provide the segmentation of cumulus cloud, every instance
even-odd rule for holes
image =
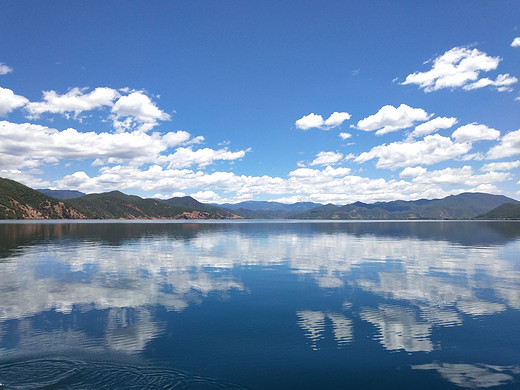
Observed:
[[[237,201],[254,199],[258,195],[271,197],[278,200],[303,201],[311,201],[325,203],[346,204],[361,200],[371,202],[403,199],[438,198],[464,191],[460,189],[445,191],[441,186],[424,181],[423,183],[411,181],[364,177],[352,174],[350,168],[328,166],[322,169],[300,168],[290,172],[286,178],[277,177],[237,175],[232,172],[223,172],[219,171],[210,173],[199,170],[183,169],[172,169],[157,165],[142,168],[134,165],[102,166],[96,176],[90,176],[81,171],[68,175],[53,183],[53,187],[65,189],[75,188],[84,192],[97,192],[115,189],[130,191],[134,189],[164,193],[190,193],[210,197],[209,191],[219,195],[223,201]]]
[[[399,176],[403,178],[414,178],[422,175],[426,173],[427,169],[423,167],[419,166],[415,167],[408,167],[403,170],[400,174]]]
[[[345,140],[353,136],[349,133],[343,132],[342,131],[339,135],[342,140]]]
[[[296,121],[295,124],[298,129],[304,130],[308,130],[312,128],[317,128],[323,130],[327,130],[338,127],[345,121],[350,119],[351,115],[346,112],[335,112],[330,115],[328,119],[324,120],[322,116],[317,114],[312,113],[308,115],[304,116]]]
[[[448,160],[465,154],[470,150],[472,146],[470,142],[465,142],[455,143],[449,138],[436,134],[426,136],[423,140],[412,142],[398,142],[380,145],[373,148],[368,152],[361,153],[354,161],[359,163],[363,163],[372,159],[377,158],[376,167],[380,168],[393,169],[404,167],[410,167],[422,164],[429,165]]]
[[[347,175],[352,171],[348,168],[341,167],[339,168],[333,168],[330,166],[328,166],[323,170],[307,168],[300,168],[290,172],[288,177],[295,178],[308,178],[306,179],[315,178],[328,178],[339,177]]]
[[[0,166],[3,168],[0,168],[0,177],[4,178],[8,178],[22,183],[32,188],[48,188],[51,186],[51,182],[47,181],[36,176],[34,176],[42,172],[31,170],[27,171],[14,168],[22,165],[13,164],[11,169],[10,167],[2,163],[2,160],[0,156]]]
[[[412,108],[405,104],[401,104],[398,108],[389,105],[383,106],[377,113],[365,118],[357,123],[357,129],[365,131],[370,131],[377,130],[375,135],[380,135],[411,127],[417,122],[422,122],[427,120],[432,116],[427,114],[427,112],[420,108]]]
[[[483,78],[473,83],[464,86],[463,88],[466,90],[470,90],[477,89],[485,87],[490,86],[496,87],[499,92],[512,91],[511,86],[519,81],[517,78],[508,74],[499,74],[495,80],[492,80],[488,78]]]
[[[429,121],[418,125],[410,135],[410,137],[415,137],[415,138],[430,134],[435,132],[438,130],[451,128],[453,126],[457,123],[457,119],[453,117],[437,117]]]
[[[352,117],[349,113],[345,112],[334,112],[334,113],[330,115],[328,119],[324,122],[326,128],[332,128],[340,126],[344,121],[348,120]]]
[[[483,171],[508,171],[512,169],[520,167],[520,160],[515,161],[503,162],[485,164],[481,169]]]
[[[25,107],[31,119],[39,118],[43,113],[60,114],[68,118],[81,119],[80,114],[86,111],[110,107],[110,117],[116,130],[120,132],[137,130],[147,132],[157,125],[158,121],[171,120],[170,115],[159,109],[153,101],[142,91],[130,91],[126,89],[119,90],[123,93],[131,92],[125,96],[113,88],[99,87],[87,93],[87,88],[73,88],[64,94],[59,94],[55,91],[44,91],[42,102],[28,102]]]
[[[0,63],[0,75],[4,75],[12,72],[13,70],[12,68],[7,65],[3,63]]]
[[[14,94],[12,90],[5,88],[0,87],[0,117],[7,115],[9,113],[15,109],[25,106],[29,101],[25,97],[18,95]]]
[[[488,127],[484,125],[474,123],[462,126],[453,132],[452,137],[457,143],[466,142],[471,142],[485,140],[494,140],[500,138],[500,131]]]
[[[204,167],[213,163],[218,160],[224,160],[231,161],[243,158],[250,149],[233,152],[229,151],[227,148],[217,149],[206,148],[194,150],[190,147],[179,147],[174,153],[167,156],[162,156],[156,160],[161,163],[168,163],[168,168],[187,168],[193,165],[197,165],[200,167]]]
[[[493,147],[489,150],[486,156],[489,159],[498,159],[520,154],[520,128],[519,130],[511,132],[503,136],[501,140],[500,144]]]
[[[182,131],[161,135],[157,133],[147,134],[138,132],[113,134],[109,133],[81,132],[71,128],[62,131],[44,126],[28,123],[18,124],[0,120],[0,159],[11,160],[25,167],[42,164],[52,158],[56,161],[64,159],[99,159],[103,161],[110,158],[122,161],[130,161],[139,162],[154,161],[160,153],[171,147],[178,145],[186,141],[191,137],[189,133]]]
[[[516,37],[512,42],[511,45],[513,47],[520,47],[520,37]]]
[[[500,91],[509,90],[510,86],[518,81],[515,77],[510,76],[509,74],[499,75],[494,81],[490,79],[479,79],[482,72],[488,72],[496,69],[501,61],[501,57],[492,57],[476,49],[471,49],[464,47],[455,47],[440,56],[427,62],[433,62],[432,68],[428,71],[424,72],[416,72],[408,75],[402,85],[412,84],[416,84],[426,92],[436,91],[445,88],[463,88],[467,90],[481,88],[488,86],[494,86]]]
[[[43,101],[39,102],[30,102],[26,107],[30,117],[36,118],[45,113],[61,114],[69,117],[72,112],[74,118],[78,118],[78,115],[85,111],[96,109],[107,106],[113,106],[113,101],[121,95],[116,90],[104,87],[99,87],[85,94],[86,88],[73,88],[66,93],[61,95],[54,91],[43,91]]]
[[[170,115],[162,111],[153,103],[149,97],[142,92],[138,91],[120,97],[112,107],[114,127],[119,130],[123,131],[131,129],[135,127],[136,121],[139,126],[138,129],[142,131],[148,131],[157,125],[159,120],[170,120]]]
[[[332,152],[321,152],[317,154],[315,159],[310,163],[311,166],[318,165],[329,165],[334,164],[342,160],[343,159],[343,155],[342,153]]]
[[[213,191],[209,190],[205,190],[207,191],[199,191],[191,194],[190,196],[202,203],[222,203],[222,199],[221,198],[218,194]]]
[[[166,194],[158,193],[153,195],[151,198],[164,200],[169,199],[176,197],[183,197],[187,195],[183,192],[172,192],[174,193]]]
[[[482,185],[491,185],[495,183],[504,181],[510,178],[510,174],[507,172],[491,172],[484,174],[476,174],[471,166],[467,165],[461,168],[447,168],[440,170],[428,171],[422,167],[408,168],[402,171],[400,177],[412,177],[412,182],[418,184],[425,184],[442,186],[443,185],[455,185],[472,187]]]

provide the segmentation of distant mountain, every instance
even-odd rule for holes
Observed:
[[[371,204],[367,204],[359,202],[343,206],[328,205],[316,208],[303,213],[293,214],[290,218],[301,219],[337,219],[341,220],[356,219],[366,219],[370,220],[379,219],[465,219],[474,218],[493,209],[505,203],[520,203],[513,199],[500,195],[495,195],[480,193],[465,193],[457,195],[453,195],[442,199],[407,201],[378,202]]]
[[[126,195],[118,191],[99,194],[90,194],[79,197],[60,200],[46,195],[12,180],[0,178],[0,219],[137,219],[220,219],[226,217],[214,213],[190,207],[168,205],[161,201],[153,199],[144,199],[137,196]]]
[[[286,204],[275,202],[244,202],[236,204],[214,205],[204,204],[189,196],[173,198],[167,200],[145,199],[115,191],[97,194],[92,194],[60,200],[55,197],[77,195],[77,191],[61,191],[53,193],[54,197],[50,197],[39,191],[32,189],[14,181],[0,178],[0,219],[78,219],[82,218],[101,219],[229,219],[234,218],[269,219],[315,219],[340,220],[453,219],[512,219],[519,218],[520,202],[504,196],[481,193],[465,193],[444,198],[429,200],[378,202],[370,204],[357,202],[343,206],[329,204],[325,205],[309,202]]]
[[[282,219],[289,218],[292,214],[304,212],[320,206],[322,206],[322,204],[310,202],[300,202],[292,204],[287,204],[278,202],[264,201],[246,201],[230,205],[230,203],[214,205],[231,210],[235,213],[245,218],[254,219]]]
[[[486,213],[480,215],[476,218],[481,219],[491,220],[498,219],[504,220],[515,219],[520,219],[520,204],[509,203],[505,203],[493,209]]]
[[[70,199],[85,196],[86,194],[82,192],[74,190],[61,190],[41,189],[35,189],[38,191],[48,196],[58,199]]]
[[[0,178],[0,219],[77,219],[88,218],[85,214],[65,202],[50,197],[13,180]]]
[[[202,203],[198,201],[190,196],[186,196],[182,197],[176,197],[161,201],[171,206],[177,206],[188,207],[193,209],[205,211],[216,215],[221,218],[230,219],[242,218],[239,215],[235,214],[228,210],[224,208]]]
[[[221,204],[213,204],[216,206],[221,207],[232,210],[244,209],[253,210],[283,210],[288,212],[303,211],[309,210],[316,207],[323,206],[319,203],[307,202],[299,202],[292,204],[287,204],[278,202],[264,201],[245,201],[239,203],[233,204],[229,203]]]
[[[222,218],[214,214],[186,207],[169,205],[159,200],[153,199],[144,199],[140,197],[131,195],[127,195],[119,191],[114,191],[106,193],[91,194],[81,197],[67,200],[67,202],[83,212],[91,218],[98,219],[209,219]]]

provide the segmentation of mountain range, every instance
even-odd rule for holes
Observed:
[[[189,196],[166,199],[146,199],[116,191],[94,194],[84,194],[78,191],[41,189],[35,190],[13,180],[0,178],[0,219],[235,219],[239,218],[262,219],[288,219],[363,220],[396,220],[441,219],[520,219],[520,201],[500,195],[480,193],[464,193],[443,198],[428,200],[377,202],[372,204],[357,202],[343,206],[305,202],[286,204],[275,202],[251,201],[234,204],[204,204]]]

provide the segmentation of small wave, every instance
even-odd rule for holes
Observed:
[[[83,389],[87,390],[122,389],[136,390],[157,389],[246,389],[241,386],[211,378],[195,375],[178,370],[159,367],[121,365],[113,363],[97,362],[92,363],[78,360],[60,359],[36,359],[27,361],[19,361],[0,365],[0,390],[32,390],[43,389],[47,390],[58,389],[62,390]]]

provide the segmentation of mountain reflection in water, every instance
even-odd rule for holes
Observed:
[[[512,222],[273,222],[167,223],[161,222],[22,223],[2,223],[0,231],[0,384],[16,387],[3,378],[13,378],[13,362],[67,354],[109,357],[114,353],[141,359],[139,364],[165,366],[254,388],[294,387],[307,388],[357,386],[392,388],[382,377],[390,376],[398,388],[412,388],[423,381],[427,388],[512,386],[519,384],[520,344],[515,330],[520,326],[520,223]],[[362,375],[368,363],[376,374],[372,378]]]

